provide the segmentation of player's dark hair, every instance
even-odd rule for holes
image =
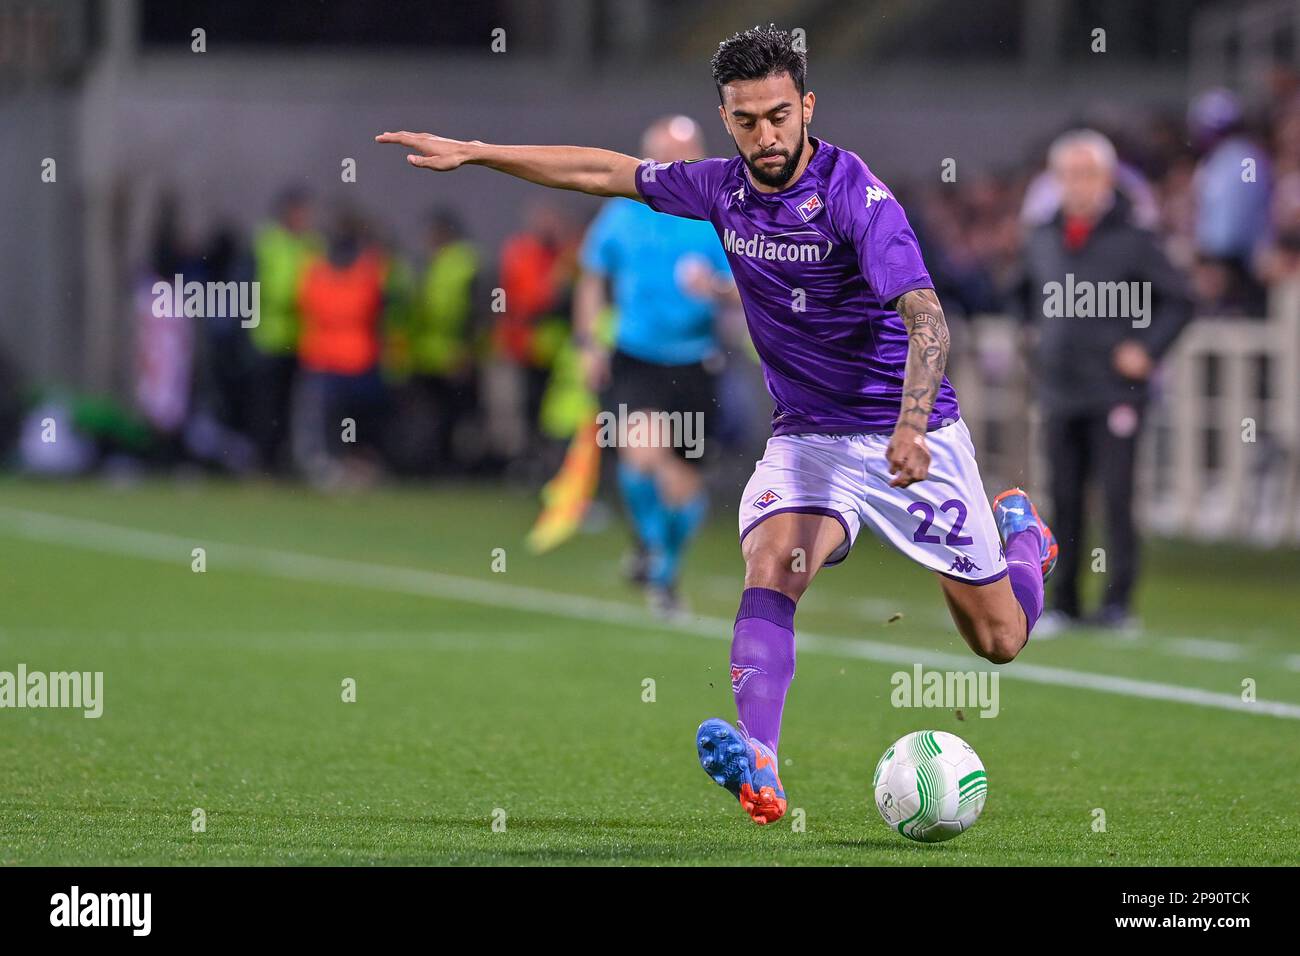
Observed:
[[[801,96],[804,94],[807,65],[806,53],[798,47],[792,34],[770,24],[766,27],[757,26],[736,34],[721,42],[711,61],[711,68],[720,98],[722,86],[733,81],[759,79],[784,73],[790,76]]]

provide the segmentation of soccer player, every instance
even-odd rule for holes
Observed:
[[[787,800],[777,773],[780,720],[794,669],[794,612],[819,567],[842,562],[863,525],[936,575],[955,625],[974,652],[996,664],[1011,661],[1023,647],[1042,608],[1044,579],[1057,559],[1057,543],[1022,489],[1009,489],[987,506],[970,438],[944,370],[950,341],[946,323],[912,230],[898,202],[856,154],[808,135],[816,97],[805,89],[806,59],[787,31],[754,27],[723,42],[711,61],[723,125],[735,143],[738,157],[659,164],[600,149],[565,146],[500,146],[404,132],[381,134],[376,140],[410,147],[410,164],[439,172],[479,164],[549,187],[639,199],[658,211],[709,221],[722,239],[774,406],[772,438],[741,499],[739,519],[745,578],[731,646],[731,673],[739,723],[707,719],[695,735],[702,767],[760,824],[784,815]]]
[[[593,221],[580,253],[584,273],[575,292],[575,335],[581,348],[589,386],[603,397],[602,408],[613,413],[661,412],[708,419],[716,407],[713,374],[705,365],[719,350],[715,318],[720,302],[734,292],[726,257],[714,231],[706,223],[654,212],[645,204],[618,197],[609,201]],[[666,436],[633,433],[619,450],[618,478],[625,506],[646,559],[641,573],[652,609],[669,618],[681,612],[677,586],[683,552],[706,515],[707,498],[700,469],[705,436],[693,435],[692,447],[670,448],[658,440]],[[694,161],[704,157],[704,144],[698,124],[682,115],[655,122],[644,134],[643,151],[661,161]],[[597,319],[605,307],[607,282],[616,305],[617,327],[612,355],[596,335]]]

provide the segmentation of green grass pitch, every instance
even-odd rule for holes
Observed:
[[[726,652],[742,574],[730,508],[716,516],[688,560],[686,592],[700,620],[679,629],[654,624],[619,578],[622,528],[583,535],[542,559],[522,546],[535,505],[521,492],[478,488],[397,489],[340,499],[275,485],[34,485],[6,478],[0,488],[0,669],[104,671],[104,715],[95,721],[68,710],[0,710],[0,864],[1169,864],[1288,864],[1296,861],[1300,719],[1132,694],[1129,685],[1076,686],[1083,673],[1208,692],[1219,703],[1239,700],[1249,678],[1260,700],[1300,708],[1300,553],[1152,543],[1140,603],[1148,630],[1136,640],[1095,633],[1037,642],[1002,672],[998,717],[891,707],[891,674],[938,653],[981,667],[953,632],[932,577],[864,535],[847,564],[823,573],[799,609],[798,628],[808,634],[786,709],[781,758],[792,814],[761,829],[697,767],[692,731],[707,716],[733,717]],[[977,827],[946,845],[915,846],[884,827],[866,792],[875,760],[897,736],[921,728],[949,730],[973,744],[989,770],[989,801]],[[195,547],[206,549],[206,572],[191,570]],[[356,681],[356,702],[342,700],[346,678]],[[193,810],[206,814],[206,831],[192,831]],[[505,573],[492,571],[496,548],[504,549]]]

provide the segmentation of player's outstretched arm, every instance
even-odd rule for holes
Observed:
[[[569,146],[495,145],[474,141],[458,141],[426,133],[403,132],[385,132],[376,137],[376,142],[397,144],[415,151],[406,158],[411,165],[438,171],[451,171],[463,165],[482,165],[546,187],[578,191],[598,196],[620,196],[640,200],[635,183],[640,159],[605,149]]]
[[[908,331],[909,341],[900,414],[887,450],[890,472],[895,475],[890,486],[903,487],[927,477],[930,459],[925,439],[929,418],[941,387],[948,356],[950,339],[945,317],[934,289],[923,289],[906,293],[897,300],[895,307],[902,318]]]

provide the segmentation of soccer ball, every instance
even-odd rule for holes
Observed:
[[[951,839],[974,825],[984,806],[987,793],[987,780],[984,766],[972,747],[955,735],[940,731],[918,731],[904,736],[892,745],[879,760],[872,779],[875,803],[886,824],[907,838],[920,842],[933,843]]]

